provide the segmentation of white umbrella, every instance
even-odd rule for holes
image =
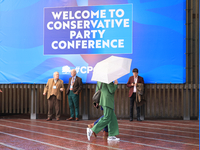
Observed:
[[[102,61],[98,62],[94,68],[93,75],[91,80],[94,81],[98,81],[109,84],[111,82],[129,73],[130,71],[130,70],[132,59],[120,57],[114,56],[110,56],[109,58],[105,59]]]

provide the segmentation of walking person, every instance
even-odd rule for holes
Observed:
[[[104,83],[100,82],[97,82],[97,91],[100,87],[102,83],[101,93],[100,100],[100,101],[99,105],[102,106],[104,115],[98,122],[98,123],[94,125],[91,129],[89,128],[87,128],[87,135],[89,141],[90,139],[90,138],[93,133],[98,134],[101,130],[107,126],[108,126],[108,136],[107,140],[109,141],[113,140],[114,141],[118,141],[121,139],[116,137],[119,133],[117,118],[114,111],[114,94],[117,88],[118,81],[116,79],[113,84],[113,82],[112,82],[109,84]]]

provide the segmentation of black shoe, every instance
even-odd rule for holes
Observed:
[[[129,121],[133,121],[133,119],[131,117]]]
[[[49,118],[47,119],[45,120],[47,121],[51,121],[53,119]]]
[[[137,118],[137,121],[143,121],[139,118]]]

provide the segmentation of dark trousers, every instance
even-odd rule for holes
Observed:
[[[51,95],[48,101],[48,118],[52,119],[53,111],[53,106],[55,106],[56,118],[59,118],[60,116],[60,100],[57,99],[55,95]]]
[[[133,112],[134,102],[136,99],[136,93],[133,93],[131,97],[130,98],[130,119],[133,119]],[[137,113],[137,118],[141,117],[140,116],[140,108],[139,106],[138,108],[136,104]]]
[[[69,106],[70,110],[70,117],[74,118],[74,116],[77,118],[79,118],[79,95],[74,94],[72,90],[70,90],[68,97]],[[77,114],[74,114],[74,106],[75,108],[75,113]]]

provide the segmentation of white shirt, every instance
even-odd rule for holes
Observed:
[[[136,86],[134,84],[133,93],[136,93]],[[134,82],[137,83],[138,77],[137,75],[136,79],[134,76]]]
[[[55,84],[56,82],[58,81],[54,79]]]
[[[70,87],[70,89],[73,89],[72,83],[72,79],[74,78],[74,82],[75,82],[76,76],[75,76],[73,77],[72,76]]]

